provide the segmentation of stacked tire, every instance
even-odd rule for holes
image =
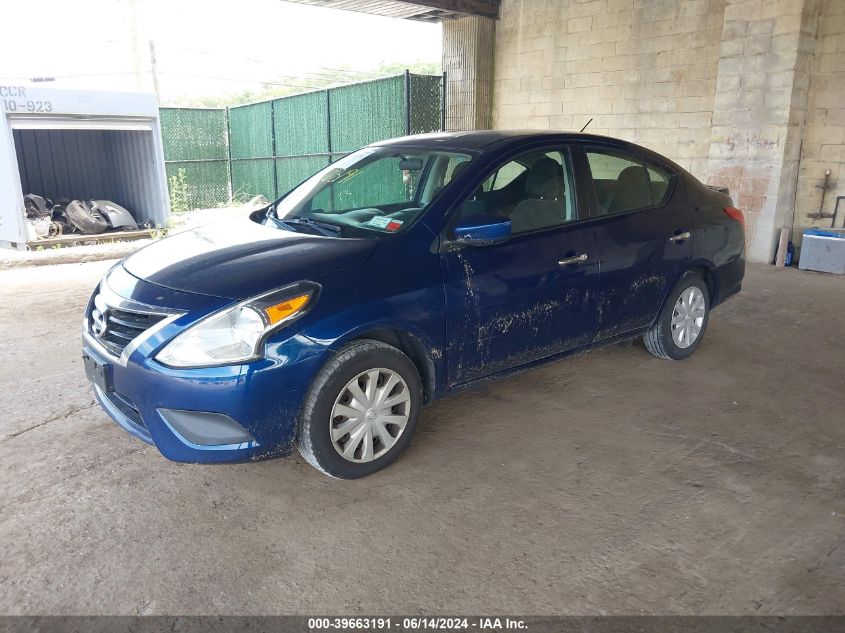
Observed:
[[[105,232],[109,227],[109,223],[105,215],[98,210],[94,205],[89,202],[77,200],[73,200],[67,204],[64,212],[70,224],[77,228],[81,233],[90,234],[99,234]]]

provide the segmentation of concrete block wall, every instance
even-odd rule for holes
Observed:
[[[708,180],[730,188],[735,204],[746,214],[748,255],[751,260],[766,261],[773,259],[781,227],[789,226],[795,201],[795,190],[807,99],[808,75],[813,49],[812,42],[816,22],[815,0],[730,0],[725,9],[707,174]]]
[[[825,212],[831,212],[837,194],[845,194],[845,0],[502,0],[499,20],[484,33],[476,29],[462,52],[492,50],[493,68],[475,63],[469,75],[449,79],[464,83],[448,98],[453,130],[484,126],[483,102],[485,76],[489,77],[492,106],[489,120],[493,127],[577,130],[592,117],[589,131],[628,139],[664,153],[707,183],[728,186],[748,220],[748,259],[771,262],[780,228],[796,225],[795,237],[817,209],[824,170],[831,169],[831,187],[826,196]],[[469,116],[460,117],[462,88],[474,99]],[[444,24],[444,68],[455,38]],[[451,56],[453,66],[462,66],[456,55]],[[482,47],[489,36],[490,48]]]
[[[447,78],[446,130],[488,129],[491,125],[494,34],[496,23],[493,19],[477,16],[469,16],[444,22],[442,66]]]
[[[648,146],[671,157],[690,171],[704,173],[707,163],[725,0],[503,0],[497,25],[494,82],[493,124],[498,128],[523,127],[546,129],[578,130],[592,117],[588,131],[625,138]]]
[[[820,4],[817,16],[814,51],[807,79],[809,83],[802,141],[796,200],[795,221],[796,227],[819,226],[830,226],[831,219],[814,220],[808,216],[818,212],[821,199],[821,190],[815,187],[823,182],[825,170],[831,170],[830,187],[825,196],[824,213],[833,213],[836,195],[845,195],[845,0],[829,0]],[[838,227],[845,226],[845,200],[840,205]],[[800,230],[796,230],[796,241],[800,241]]]

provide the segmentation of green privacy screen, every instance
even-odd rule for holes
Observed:
[[[229,138],[232,166],[232,192],[238,198],[248,198],[260,193],[272,199],[274,191],[272,102],[268,101],[229,109]]]
[[[278,196],[286,192],[327,165],[330,162],[326,156],[294,156],[290,157],[280,157],[276,159],[276,163],[278,190]]]
[[[273,101],[274,117],[274,131],[276,142],[276,194],[280,195],[328,164],[330,150],[328,113],[329,91],[319,91],[281,99]]]
[[[180,166],[186,169],[194,206],[212,206],[227,201],[229,189],[237,200],[247,199],[260,194],[273,200],[331,162],[369,143],[393,137],[442,130],[442,77],[406,74],[242,106],[228,108],[228,131],[226,110],[162,109],[162,129],[169,177]],[[330,200],[334,207],[344,208],[355,201]],[[384,192],[389,197],[397,192]]]
[[[168,185],[172,177],[179,177],[179,169],[183,170],[188,199],[187,203],[190,208],[216,207],[229,201],[229,176],[226,123],[226,111],[221,109],[162,108],[159,112]]]
[[[406,117],[405,113],[404,76],[389,78],[330,89],[329,93],[331,116],[331,127],[330,134],[332,151],[336,153],[347,153],[373,142],[405,134]]]
[[[355,176],[344,180],[342,187],[332,183],[315,197],[314,204],[317,208],[322,208],[330,212],[356,209],[377,205],[386,205],[410,201],[409,190],[403,178],[402,166],[398,157],[383,157],[365,166]]]
[[[369,143],[410,133],[430,132],[441,129],[442,76],[404,75],[354,84],[229,109],[229,128],[232,165],[232,190],[243,198],[261,194],[270,199],[276,198],[334,160]],[[332,203],[335,207],[342,202],[333,199]]]
[[[328,123],[327,112],[329,91],[320,91],[279,99],[273,102],[277,156],[296,156],[328,153],[330,149],[328,143]]]

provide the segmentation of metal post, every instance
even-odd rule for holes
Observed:
[[[229,203],[233,202],[233,192],[232,163],[231,141],[230,126],[230,115],[229,108],[228,105],[225,109],[225,133],[227,149],[227,166],[228,188]]]
[[[328,162],[333,163],[331,133],[332,129],[331,104],[330,89],[326,89],[326,130],[327,140]],[[334,184],[332,181],[329,185],[330,194],[329,199],[329,211],[332,212],[335,210],[334,205]]]
[[[331,129],[332,123],[331,116],[330,89],[325,90],[326,96],[326,123],[327,145],[328,157],[330,164],[332,161],[332,156]]]
[[[155,45],[153,40],[149,40],[149,46],[151,66],[151,71],[156,98],[159,103],[161,102],[160,95],[159,81],[158,77],[157,64]]]
[[[405,131],[406,135],[411,135],[411,90],[410,73],[407,68],[404,73],[405,110]]]
[[[446,131],[446,108],[447,74],[445,70],[442,74],[441,99],[441,131]]]
[[[276,147],[275,111],[275,100],[270,100],[271,126],[271,134],[272,138],[271,145],[271,153],[272,157],[271,159],[273,175],[273,181],[274,191],[273,200],[277,199],[279,196],[278,175],[277,171],[276,156],[277,152]]]

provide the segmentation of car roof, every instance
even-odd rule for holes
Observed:
[[[407,136],[380,141],[372,144],[374,146],[407,147],[475,151],[482,151],[492,145],[508,141],[515,143],[532,140],[552,139],[563,140],[591,140],[601,142],[612,142],[621,145],[630,145],[624,141],[603,136],[573,132],[555,131],[521,130],[476,130],[472,131],[438,132]]]
[[[620,139],[606,136],[576,132],[541,130],[477,130],[471,131],[439,132],[407,136],[379,141],[369,147],[389,147],[415,149],[443,150],[460,152],[481,153],[488,151],[506,151],[509,147],[534,140],[544,140],[564,142],[580,141],[608,145],[617,149],[634,151],[669,166],[674,170],[683,173],[688,173],[674,161],[643,146]]]

